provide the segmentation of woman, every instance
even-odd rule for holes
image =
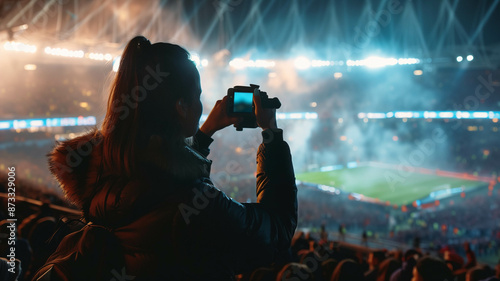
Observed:
[[[297,192],[289,148],[282,138],[282,131],[277,128],[274,110],[262,109],[259,95],[254,95],[257,123],[263,130],[264,143],[260,145],[257,155],[257,203],[242,204],[234,201],[215,187],[209,179],[211,161],[206,159],[213,133],[236,122],[225,114],[226,98],[218,101],[202,127],[198,130],[199,119],[202,113],[200,77],[195,65],[190,61],[188,52],[176,45],[165,43],[151,44],[145,37],[139,36],[132,39],[125,48],[108,102],[107,112],[101,129],[59,144],[49,155],[50,169],[60,183],[68,199],[81,208],[87,220],[111,229],[123,248],[127,275],[139,280],[233,280],[236,273],[270,263],[287,251],[297,223]],[[191,145],[186,145],[186,138],[194,137]]]

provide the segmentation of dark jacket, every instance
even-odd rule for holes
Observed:
[[[135,280],[231,280],[236,273],[273,262],[288,250],[297,224],[297,192],[289,147],[282,137],[282,132],[277,130],[267,142],[260,144],[257,155],[257,203],[238,203],[216,188],[209,178],[209,174],[191,181],[179,180],[173,171],[167,170],[156,161],[146,157],[140,166],[141,172],[135,179],[102,169],[102,135],[97,131],[58,144],[48,156],[51,171],[58,180],[68,199],[84,210],[86,217],[94,223],[111,228],[120,242],[124,252],[127,276],[135,276]],[[212,139],[200,132],[195,135],[193,149],[186,147],[208,173],[211,162],[206,159]]]

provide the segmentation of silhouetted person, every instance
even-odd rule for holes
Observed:
[[[310,268],[303,264],[297,263],[289,263],[282,268],[277,275],[276,281],[277,280],[314,280],[314,276],[310,269]]]
[[[491,277],[494,277],[495,273],[492,268],[488,267],[490,266],[480,265],[482,266],[476,266],[472,268],[469,269],[466,274],[466,281],[478,281],[485,280]]]
[[[339,240],[345,242],[345,237],[346,229],[344,224],[340,224],[338,229],[339,235]]]
[[[379,281],[390,281],[391,275],[402,265],[399,261],[394,258],[386,258],[379,266],[379,268],[376,280]]]
[[[340,262],[335,269],[330,280],[333,281],[350,281],[357,280],[361,281],[365,280],[360,265],[354,261],[350,259],[347,259]]]
[[[465,242],[464,245],[464,249],[466,253],[467,259],[467,263],[463,266],[468,269],[475,267],[477,264],[475,253],[471,250],[469,242]]]
[[[381,263],[385,260],[385,252],[381,251],[375,251],[369,253],[368,260],[367,260],[369,267],[368,271],[364,273],[365,279],[367,281],[375,281],[378,275],[379,267]]]
[[[239,203],[230,198],[214,186],[210,179],[210,160],[206,159],[214,132],[240,121],[226,114],[227,97],[218,101],[200,129],[199,122],[202,111],[200,76],[187,51],[176,45],[165,43],[151,44],[145,37],[139,36],[132,39],[125,48],[115,80],[112,86],[102,127],[71,140],[59,144],[49,155],[50,168],[66,193],[67,198],[82,209],[87,220],[111,229],[120,242],[123,250],[127,276],[135,276],[135,280],[231,280],[236,273],[271,263],[288,250],[297,222],[297,192],[289,147],[283,140],[282,130],[277,128],[275,109],[263,109],[259,95],[254,94],[256,120],[264,139],[257,152],[257,203]],[[188,137],[193,137],[192,146],[185,141]]]
[[[319,242],[318,242],[320,246],[325,245],[328,243],[328,232],[326,230],[326,225],[324,224],[322,224],[320,228],[320,238]]]
[[[362,235],[362,245],[366,247],[368,247],[368,238],[366,230],[363,230]]]
[[[413,270],[413,276],[412,281],[452,281],[452,275],[451,271],[443,261],[434,257],[429,256],[425,256],[418,260],[416,265]]]
[[[403,257],[403,263],[401,268],[396,270],[392,275],[390,281],[411,281],[413,269],[416,264],[416,263],[420,256],[420,254],[417,250],[413,249],[408,249],[405,253]]]

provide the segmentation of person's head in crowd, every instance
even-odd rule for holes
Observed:
[[[421,257],[421,253],[418,250],[414,249],[410,249],[405,252],[403,257],[403,261],[406,262],[412,259],[416,261]]]
[[[379,268],[376,281],[389,281],[391,277],[391,276],[401,265],[399,261],[397,259],[393,258],[386,258],[379,266]]]
[[[279,272],[277,276],[276,280],[314,280],[314,276],[309,267],[303,264],[297,263],[293,263],[293,262],[284,266]]]
[[[403,261],[403,252],[400,250],[392,250],[387,253],[387,257],[389,258],[393,258],[399,261]]]
[[[262,267],[263,268],[258,268],[253,271],[250,276],[248,280],[249,281],[275,281],[276,279],[276,273],[274,269],[270,268]]]
[[[322,276],[323,274],[322,272],[321,261],[324,257],[320,257],[318,253],[315,251],[309,251],[309,252],[302,256],[300,260],[300,263],[305,265],[309,267],[314,276]]]
[[[329,280],[333,273],[338,263],[337,260],[330,258],[321,263],[323,278],[325,280]]]
[[[357,280],[362,281],[364,280],[364,276],[360,265],[353,260],[351,259],[345,259],[340,262],[335,269],[330,280],[331,281],[348,281]]]
[[[379,267],[379,266],[385,259],[385,252],[383,251],[375,251],[369,253],[368,259],[367,261],[370,269],[373,269]]]
[[[493,269],[488,266],[482,265],[484,266],[476,266],[468,270],[466,274],[466,281],[479,281],[484,280],[495,275]]]
[[[450,270],[455,271],[460,269],[463,268],[464,264],[464,259],[459,255],[449,250],[446,250],[444,253],[444,259]]]
[[[138,160],[145,154],[139,150],[149,146],[163,149],[170,159],[176,159],[170,163],[161,163],[169,167],[173,165],[187,169],[185,173],[196,177],[200,173],[191,170],[199,167],[181,162],[188,161],[184,154],[185,139],[194,135],[199,127],[199,120],[202,112],[200,76],[187,51],[180,46],[163,42],[152,44],[144,36],[137,36],[128,43],[121,59],[119,68],[112,86],[101,131],[104,138],[104,164],[118,174],[135,175],[138,170]],[[154,159],[155,155],[145,155]]]
[[[453,276],[451,271],[445,263],[445,262],[437,258],[430,256],[424,256],[418,260],[416,265],[413,269],[413,276],[412,281],[452,281]]]

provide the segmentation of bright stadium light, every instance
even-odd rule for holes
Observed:
[[[318,60],[314,60],[311,62],[311,66],[314,67],[321,67],[330,66],[331,64],[331,62],[330,61]]]
[[[458,61],[456,62],[462,62],[463,61],[463,57],[461,56],[457,56],[456,60]]]
[[[69,57],[78,58],[83,58],[84,56],[84,51],[82,50],[70,50],[63,48],[56,48],[46,47],[44,50],[46,54],[57,56]]]
[[[334,74],[334,78],[337,79],[338,79],[342,78],[343,74],[340,72],[335,72]]]
[[[416,76],[421,76],[423,73],[423,71],[421,70],[414,70],[413,74]]]
[[[229,63],[230,66],[237,69],[241,69],[245,67],[245,61],[243,59],[239,58],[234,58],[236,59],[231,60]]]
[[[201,65],[204,67],[208,66],[208,60],[206,59],[202,59],[201,61]]]
[[[378,68],[387,66],[392,65],[394,65],[398,63],[398,60],[394,58],[384,58],[372,56],[364,60],[364,63],[362,59],[362,64],[365,65],[370,68]]]
[[[33,71],[37,69],[37,65],[33,64],[26,64],[24,67],[25,70],[29,71]]]
[[[416,64],[420,63],[420,60],[416,58],[399,58],[398,60],[398,64],[401,65],[409,65]]]
[[[347,60],[346,63],[347,66],[356,66],[356,61],[351,60]]]
[[[271,68],[275,66],[277,64],[273,61],[265,60],[246,60],[239,58],[238,58],[231,60],[229,63],[230,66],[236,69],[240,69],[248,67],[257,68]]]
[[[252,67],[269,68],[276,66],[274,61],[262,60],[256,60],[253,64],[253,62],[251,59],[249,62],[250,65],[248,66]]]
[[[34,53],[37,51],[37,47],[36,46],[23,43],[19,42],[9,41],[4,44],[4,49],[8,51],[13,51],[30,53]]]
[[[309,69],[307,68],[311,67],[311,62],[308,58],[301,56],[297,58],[296,58],[294,62],[295,67],[302,70],[305,69]]]
[[[109,54],[97,53],[90,53],[85,57],[88,57],[90,59],[100,61],[111,61],[113,57],[112,56],[112,55],[108,53]]]
[[[473,55],[469,55],[465,58],[467,58],[467,61],[472,61],[474,59]]]

